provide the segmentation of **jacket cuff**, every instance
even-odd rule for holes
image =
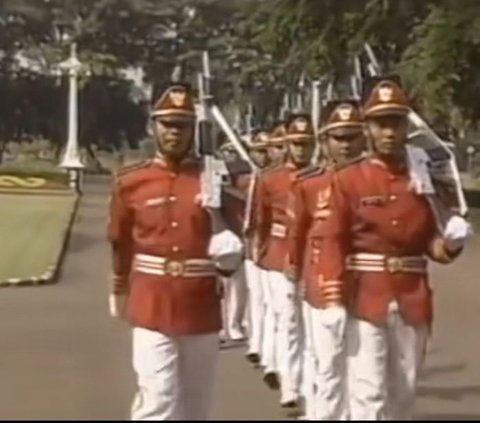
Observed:
[[[127,295],[129,291],[128,276],[113,274],[111,278],[111,293],[114,295]]]

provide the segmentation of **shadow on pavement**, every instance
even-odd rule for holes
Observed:
[[[421,380],[426,379],[433,377],[437,375],[449,373],[457,373],[461,372],[466,369],[466,364],[462,363],[457,363],[455,364],[440,365],[430,366],[426,366],[421,372],[420,376]]]
[[[475,385],[471,386],[456,386],[440,387],[419,387],[417,391],[417,397],[432,397],[444,400],[454,401],[458,401],[467,396],[476,396],[480,395],[480,385]]]

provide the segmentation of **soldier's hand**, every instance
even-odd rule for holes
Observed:
[[[449,251],[454,251],[458,250],[463,247],[468,238],[472,235],[472,229],[470,224],[466,220],[459,216],[454,216],[449,219],[446,225],[445,230],[443,235],[445,240],[446,246]]]
[[[261,254],[260,249],[257,245],[256,247],[252,247],[252,258],[254,263],[258,263],[259,262],[261,258]]]
[[[117,318],[123,320],[126,318],[126,313],[128,297],[127,295],[119,294],[109,294],[109,312],[111,317]]]

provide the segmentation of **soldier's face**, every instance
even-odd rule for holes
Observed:
[[[185,120],[171,121],[161,121],[157,118],[154,122],[154,131],[159,151],[166,156],[175,159],[183,158],[188,152],[192,144],[194,132],[194,126],[193,122]]]
[[[253,149],[250,154],[251,154],[251,157],[255,164],[261,168],[267,166],[269,161],[269,157],[267,149]]]
[[[337,163],[342,163],[359,156],[364,148],[364,136],[362,132],[350,134],[329,134],[327,137],[327,145],[328,153],[333,160]]]
[[[278,144],[280,145],[275,145],[268,148],[268,154],[269,158],[272,163],[280,163],[284,161],[285,160],[286,152],[286,146],[283,144]]]
[[[402,156],[407,137],[408,121],[406,116],[379,116],[367,120],[367,133],[373,145],[374,150],[379,154],[383,156]]]
[[[307,164],[311,160],[313,152],[315,145],[313,140],[309,142],[301,141],[293,141],[289,143],[289,151],[291,159],[296,165],[303,165]]]

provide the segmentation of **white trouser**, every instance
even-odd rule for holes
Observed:
[[[242,327],[243,319],[245,314],[247,298],[247,292],[243,265],[233,275],[227,278],[222,278],[222,281],[224,289],[223,304],[224,330],[226,336],[233,340],[244,339],[244,332]]]
[[[265,309],[265,305],[263,295],[263,290],[261,284],[261,271],[252,260],[245,260],[245,272],[249,295],[248,294],[249,326],[249,341],[248,354],[261,354],[263,328]]]
[[[219,345],[218,334],[196,335],[170,337],[155,331],[139,328],[133,328],[133,364],[137,377],[138,391],[132,406],[131,415],[131,420],[208,420],[210,412],[216,364],[218,359]]]
[[[303,342],[302,371],[302,378],[301,391],[305,401],[305,418],[308,420],[315,420],[315,400],[314,396],[315,392],[315,380],[317,363],[314,351],[312,320],[311,314],[314,309],[310,305],[305,299],[302,303]]]
[[[352,420],[408,420],[412,418],[418,373],[423,362],[426,342],[429,328],[425,325],[414,327],[406,324],[398,311],[398,307],[394,303],[390,309],[386,325],[375,325],[369,322],[351,317],[347,330],[349,349],[348,369],[349,375],[350,412]]]
[[[301,362],[299,329],[300,329],[299,303],[295,292],[296,288],[295,284],[288,280],[283,273],[275,271],[268,271],[268,286],[273,307],[275,327],[274,334],[276,338],[275,342],[275,351],[281,383],[281,403],[298,400],[301,371]]]
[[[317,364],[315,376],[315,384],[316,388],[315,397],[315,420],[347,420],[349,416],[347,386],[346,343],[345,330],[338,334],[330,328],[326,320],[323,309],[311,308],[310,315],[312,324],[313,342],[313,346]],[[342,327],[345,328],[345,322]]]
[[[262,344],[261,363],[266,373],[274,372],[278,372],[278,365],[276,353],[276,346],[278,326],[278,322],[275,318],[274,300],[271,294],[270,285],[269,271],[264,269],[259,268],[259,277],[263,298],[265,313],[263,323],[263,335]]]

